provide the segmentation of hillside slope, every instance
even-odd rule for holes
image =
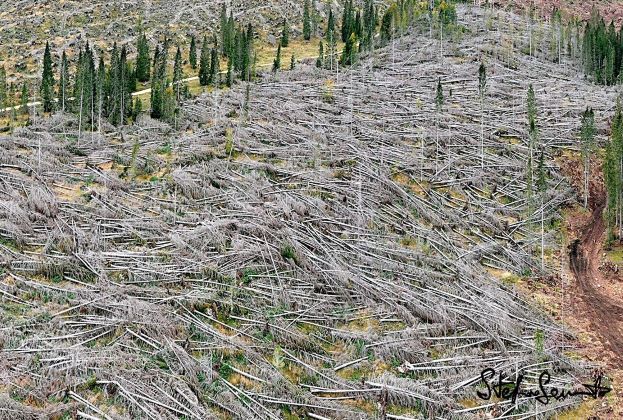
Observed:
[[[438,41],[414,34],[400,39],[349,70],[332,72],[301,65],[294,72],[266,75],[258,83],[204,95],[185,104],[180,133],[147,117],[120,132],[78,134],[77,123],[67,116],[55,115],[0,141],[0,291],[3,295],[0,406],[29,418],[74,410],[110,418],[278,418],[288,416],[355,419],[386,415],[410,418],[498,416],[505,412],[549,414],[580,402],[578,397],[541,406],[526,398],[493,406],[475,396],[481,369],[523,370],[528,385],[545,369],[555,370],[557,385],[569,387],[588,374],[581,363],[568,359],[560,344],[569,334],[511,288],[515,275],[539,272],[540,219],[557,220],[560,206],[574,197],[567,183],[548,163],[545,208],[526,206],[526,175],[529,150],[525,133],[525,96],[531,82],[536,90],[541,145],[548,160],[560,147],[572,145],[580,114],[587,104],[607,114],[615,92],[582,82],[571,63],[555,64],[515,54],[510,68],[497,31],[487,31],[479,9],[461,8],[460,21],[470,31],[446,46],[440,59]],[[489,71],[481,150],[481,113],[478,95],[478,66],[483,58]],[[544,240],[550,265],[558,245],[557,232],[547,224]],[[434,98],[437,81],[443,83],[444,104],[437,113]],[[501,14],[519,25],[519,17]],[[505,273],[505,283],[491,274]]]

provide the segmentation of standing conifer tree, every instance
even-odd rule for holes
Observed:
[[[310,5],[309,0],[305,0],[303,14],[303,34],[304,40],[309,41],[311,38],[311,33],[312,31],[311,24]]]
[[[182,56],[180,48],[178,44],[174,61],[173,80],[173,86],[175,93],[176,100],[179,102],[181,100],[182,92],[184,91],[183,86],[183,77]]]
[[[196,39],[194,35],[192,35],[191,38],[189,56],[189,63],[194,71],[197,67],[197,58],[196,43]]]
[[[65,112],[67,103],[68,96],[69,76],[69,72],[67,56],[65,51],[63,51],[61,60],[60,65],[59,80],[58,103],[60,108],[62,112]]]
[[[322,41],[319,41],[319,52],[318,56],[316,60],[316,67],[320,68],[323,67],[324,59],[324,46]]]
[[[209,47],[207,37],[204,35],[200,57],[199,70],[199,80],[201,86],[207,86],[209,83],[210,68],[209,70],[210,63],[211,51]]]
[[[544,251],[545,247],[544,238],[544,202],[547,186],[544,158],[544,151],[541,149],[537,170],[538,175],[537,180],[537,190],[539,193],[540,198],[541,218],[540,216],[541,222],[541,269],[544,270]]]
[[[21,93],[20,98],[21,113],[24,115],[28,115],[28,105],[29,91],[28,86],[26,82],[25,81],[22,85]]]
[[[435,103],[436,105],[436,144],[435,167],[435,176],[437,175],[438,169],[439,145],[439,137],[438,133],[439,129],[439,117],[443,107],[444,99],[443,90],[440,78],[438,78],[438,83],[436,89]]]
[[[140,33],[137,44],[136,76],[136,78],[138,81],[143,83],[149,81],[150,75],[150,56],[149,45],[146,37],[144,33]]]
[[[43,66],[42,79],[40,89],[43,105],[44,112],[51,112],[53,108],[54,88],[54,78],[52,66],[52,60],[49,43],[47,41],[46,44],[43,60]]]
[[[481,157],[481,168],[485,169],[484,168],[484,106],[485,98],[487,83],[486,68],[484,64],[485,63],[481,63],[479,69],[479,85],[478,83],[480,101],[481,115],[481,120],[480,141],[481,145],[480,149]]]
[[[281,36],[281,46],[285,48],[289,46],[289,42],[290,30],[289,25],[287,19],[284,18]]]
[[[220,72],[218,54],[218,46],[216,43],[216,37],[214,40],[215,44],[211,51],[210,68],[208,80],[208,83],[216,87],[219,83],[219,74]]]
[[[328,62],[327,67],[333,70],[334,57],[336,52],[337,42],[335,31],[335,22],[332,9],[329,3],[327,3],[328,11],[327,27],[325,35],[327,46],[326,58]]]
[[[104,60],[101,54],[100,55],[97,73],[97,101],[98,123],[98,132],[101,133],[101,124],[102,116],[104,112],[106,105],[106,71],[105,67]]]
[[[220,26],[221,48],[221,54],[224,56],[229,56],[229,48],[230,44],[229,35],[230,35],[229,24],[227,13],[227,7],[224,2],[221,7],[220,18]]]
[[[279,44],[278,47],[276,56],[273,63],[273,67],[272,69],[275,74],[281,67],[281,44]]]
[[[615,237],[616,227],[621,225],[621,217],[620,215],[622,187],[621,182],[623,171],[622,163],[623,155],[621,147],[623,144],[623,118],[619,101],[617,101],[617,108],[611,126],[611,134],[610,139],[606,147],[606,154],[603,166],[604,176],[604,180],[607,196],[607,238],[608,242],[612,242]],[[619,238],[621,237],[619,231]]]
[[[588,209],[588,201],[590,192],[589,190],[590,168],[590,157],[593,152],[594,146],[595,127],[594,114],[593,110],[587,107],[583,114],[580,136],[581,148],[584,166],[584,207]]]
[[[341,63],[343,65],[353,65],[357,60],[357,49],[356,45],[357,41],[354,33],[351,33],[347,40],[342,52]]]
[[[342,19],[341,36],[342,42],[346,43],[350,36],[353,31],[353,9],[352,0],[346,0],[344,4],[343,14]]]
[[[4,66],[0,66],[0,110],[4,109],[9,107],[9,93],[7,84],[6,71]],[[7,115],[9,112],[7,110]]]

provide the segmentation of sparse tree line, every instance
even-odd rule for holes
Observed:
[[[595,82],[600,84],[613,85],[623,82],[623,73],[622,69],[623,59],[623,30],[616,30],[612,20],[607,27],[603,18],[594,12],[591,18],[586,24],[583,37],[583,42],[582,57],[585,73],[592,76]]]
[[[81,130],[101,130],[103,118],[115,126],[131,123],[144,111],[148,111],[152,117],[171,123],[177,122],[180,111],[180,102],[191,96],[185,80],[184,56],[203,87],[231,86],[237,80],[252,81],[256,75],[257,57],[254,46],[255,33],[252,26],[238,24],[223,4],[220,14],[220,26],[216,35],[199,38],[192,34],[187,54],[167,36],[152,51],[145,33],[141,30],[136,42],[136,60],[129,60],[129,46],[114,44],[106,62],[104,52],[98,51],[88,43],[79,48],[76,59],[70,60],[65,50],[59,56],[56,75],[50,45],[46,43],[40,80],[37,84],[25,82],[19,87],[7,84],[5,68],[0,67],[0,109],[10,109],[14,117],[18,113],[29,115],[28,104],[30,98],[40,99],[44,113],[71,112],[77,114]],[[326,5],[326,27],[321,35],[319,26],[321,21],[315,0],[305,0],[303,11],[303,38],[307,41],[322,35],[316,66],[333,70],[338,65],[354,65],[361,53],[373,51],[375,47],[385,45],[397,36],[402,36],[421,16],[436,16],[442,24],[457,21],[453,3],[436,0],[427,5],[415,0],[399,0],[389,5],[381,17],[379,7],[371,0],[365,0],[358,6],[354,0],[346,0],[343,7],[340,28],[331,4]],[[282,67],[281,50],[290,45],[290,23],[284,18],[273,67],[275,72]],[[151,90],[148,110],[138,95],[131,95],[139,89],[139,83],[148,84]],[[176,51],[170,72],[170,52],[173,46]],[[293,54],[290,58],[290,69],[295,68],[296,60]],[[337,46],[340,39],[344,46],[340,55]],[[226,70],[221,69],[221,62],[226,62]]]

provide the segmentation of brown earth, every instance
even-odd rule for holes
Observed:
[[[612,379],[613,394],[610,399],[594,406],[593,414],[600,418],[623,418],[623,280],[618,272],[614,273],[609,264],[603,262],[605,256],[604,247],[606,229],[603,216],[606,200],[600,161],[595,157],[591,170],[589,205],[588,211],[577,205],[569,211],[566,223],[566,229],[569,235],[569,271],[572,278],[569,298],[563,305],[564,316],[561,320],[568,325],[580,338],[576,348],[580,355],[602,367],[608,377]],[[576,157],[566,156],[558,162],[563,172],[581,195],[583,174],[581,162]]]

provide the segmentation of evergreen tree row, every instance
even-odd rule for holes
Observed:
[[[613,85],[623,81],[623,72],[621,68],[623,59],[623,30],[616,30],[612,20],[607,27],[603,18],[594,12],[591,18],[586,24],[583,37],[582,52],[582,57],[585,73],[592,76],[595,82],[600,84]]]

